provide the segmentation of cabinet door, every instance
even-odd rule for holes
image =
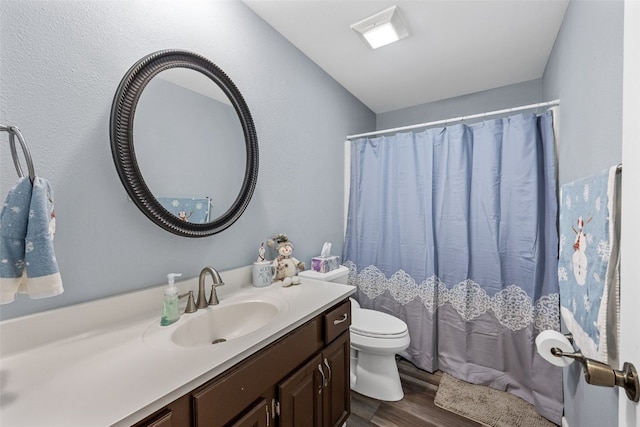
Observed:
[[[327,383],[323,393],[323,423],[324,427],[330,427],[341,426],[346,420],[350,413],[350,349],[349,332],[345,332],[338,338],[331,343],[322,353],[323,358],[322,363],[327,376]]]
[[[230,425],[232,427],[267,427],[271,425],[271,413],[269,403],[264,398],[259,401],[251,408],[249,409],[247,413],[238,420]]]
[[[309,427],[322,425],[322,401],[324,389],[323,375],[327,375],[322,370],[322,356],[318,354],[285,381],[278,386],[278,390],[280,406],[280,421],[279,425],[282,427]]]

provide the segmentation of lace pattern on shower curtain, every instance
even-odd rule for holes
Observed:
[[[450,304],[465,321],[472,321],[490,310],[500,324],[513,331],[517,331],[533,325],[538,332],[551,329],[560,331],[559,297],[557,293],[542,296],[534,302],[522,288],[513,284],[491,296],[470,278],[453,286],[448,286],[434,275],[419,283],[403,270],[399,270],[388,279],[377,267],[371,265],[359,271],[353,262],[348,261],[344,264],[349,268],[349,284],[357,286],[365,294],[372,299],[388,291],[395,301],[401,304],[406,304],[418,298],[430,313],[434,313],[437,308],[445,304]]]

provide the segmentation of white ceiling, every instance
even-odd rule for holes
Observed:
[[[241,0],[342,85],[376,113],[380,113],[531,80],[541,78],[561,24],[569,0],[268,0]],[[351,29],[350,25],[393,5],[397,4],[411,33],[408,39],[374,50],[368,48],[360,37]]]

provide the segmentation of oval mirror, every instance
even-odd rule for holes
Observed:
[[[228,76],[214,64],[198,54],[179,50],[166,50],[151,54],[141,59],[126,73],[117,91],[112,105],[110,129],[112,154],[118,174],[128,194],[139,209],[156,224],[175,234],[190,237],[203,237],[217,233],[227,228],[237,220],[247,207],[256,185],[258,169],[258,148],[256,132],[250,112],[241,94]]]

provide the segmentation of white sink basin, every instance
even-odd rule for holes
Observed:
[[[181,324],[172,332],[171,341],[179,346],[190,347],[210,346],[233,340],[262,328],[275,318],[278,313],[278,307],[270,302],[260,301],[244,301],[227,305],[221,305],[207,308],[206,311],[194,313],[193,317],[184,316]]]

